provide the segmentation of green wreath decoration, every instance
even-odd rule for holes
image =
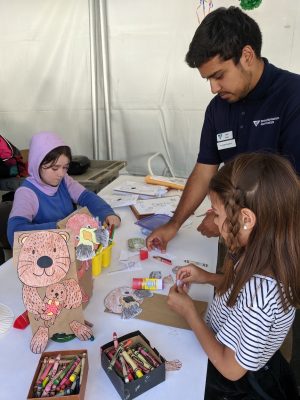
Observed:
[[[240,0],[240,5],[242,9],[247,10],[251,10],[258,7],[261,4],[262,0]]]

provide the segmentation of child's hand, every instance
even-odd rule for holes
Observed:
[[[169,294],[167,299],[167,303],[169,307],[188,321],[190,318],[194,318],[198,315],[195,307],[193,301],[182,287],[177,287],[175,283],[170,289]]]
[[[110,215],[106,217],[105,221],[108,226],[110,226],[114,225],[115,227],[119,227],[121,222],[120,218],[118,216],[114,215]]]
[[[206,271],[201,268],[196,266],[193,264],[188,264],[188,265],[181,267],[177,273],[176,278],[176,280],[180,281],[184,285],[188,285],[192,283],[207,283],[210,273]]]

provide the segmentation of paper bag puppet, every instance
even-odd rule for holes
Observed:
[[[95,248],[97,248],[96,238],[95,237],[90,230],[96,230],[99,226],[95,218],[93,218],[86,207],[77,210],[56,224],[61,229],[67,229],[71,230],[74,242],[73,244],[76,251],[76,266],[79,283],[82,292],[83,300],[83,308],[87,305],[93,291],[93,283],[91,263],[91,259],[95,254]],[[78,253],[81,254],[79,258],[77,257]],[[85,255],[85,257],[81,256]]]
[[[82,309],[82,294],[78,282],[74,260],[74,248],[68,231],[55,230],[19,232],[14,235],[14,262],[17,266],[17,270],[19,278],[23,284],[23,301],[28,312],[33,334],[30,346],[33,353],[43,353],[49,338],[56,333],[74,334],[81,340],[88,340],[93,336],[90,328],[84,325],[84,319]]]

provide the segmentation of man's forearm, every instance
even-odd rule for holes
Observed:
[[[202,202],[207,194],[208,188],[209,183],[213,175],[217,172],[218,166],[214,165],[196,164],[187,182],[179,203],[173,216],[171,221],[177,225],[179,229],[184,222],[197,208]]]

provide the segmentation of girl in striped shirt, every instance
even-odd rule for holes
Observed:
[[[296,386],[288,364],[278,350],[292,325],[295,314],[295,307],[300,304],[300,237],[299,233],[300,219],[300,192],[298,178],[288,161],[277,155],[263,153],[241,155],[221,168],[210,182],[209,191],[213,209],[216,215],[215,221],[228,248],[222,274],[213,274],[191,264],[181,268],[176,276],[181,285],[174,285],[170,290],[168,301],[169,306],[186,319],[208,356],[208,364],[205,400],[232,399],[254,400],[259,399],[297,400],[298,396]],[[207,324],[198,314],[191,299],[188,295],[188,288],[191,283],[209,283],[215,287],[216,294],[207,316]]]

